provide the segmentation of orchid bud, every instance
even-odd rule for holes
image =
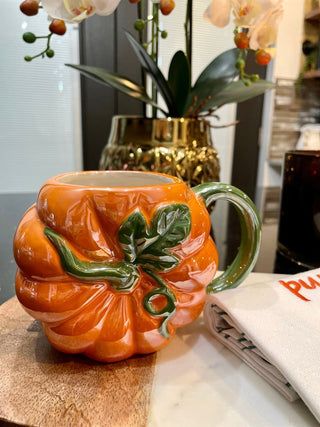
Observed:
[[[23,37],[23,40],[27,43],[33,43],[35,42],[37,38],[35,34],[30,32],[25,32],[27,33],[24,33],[22,37]]]
[[[264,50],[262,49],[260,49],[256,52],[255,57],[256,63],[262,66],[264,66],[268,65],[272,58],[270,54]]]
[[[162,14],[164,15],[168,15],[172,12],[175,7],[175,1],[173,0],[160,0],[160,9]]]
[[[38,14],[39,8],[39,1],[35,0],[25,0],[20,4],[20,8],[21,12],[28,16],[33,16]]]
[[[59,19],[54,19],[51,23],[49,27],[49,30],[53,33],[61,36],[65,34],[67,30],[66,25],[64,21]]]
[[[249,47],[249,38],[246,33],[242,32],[238,32],[235,36],[234,39],[235,45],[240,49],[248,49]]]
[[[53,50],[52,49],[48,49],[46,52],[46,56],[49,58],[52,58],[54,55],[55,54]]]
[[[253,82],[256,82],[260,80],[260,76],[258,74],[254,74],[250,76],[250,80]]]
[[[244,60],[241,58],[239,58],[236,63],[235,65],[236,67],[239,71],[243,71],[245,67],[245,65],[246,65]]]
[[[145,21],[141,19],[137,19],[134,24],[134,28],[138,31],[142,31],[145,27]]]

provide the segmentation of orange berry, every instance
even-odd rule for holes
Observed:
[[[55,19],[50,23],[49,30],[53,33],[61,36],[65,34],[67,30],[65,22],[63,20]]]
[[[173,0],[160,0],[160,9],[162,14],[164,15],[168,15],[172,12],[175,7],[175,1]]]
[[[36,0],[25,0],[20,4],[20,8],[21,12],[28,16],[33,16],[38,14],[39,8],[39,2]]]
[[[235,45],[240,49],[248,49],[249,47],[249,38],[246,33],[242,32],[238,32],[235,36],[234,39]]]
[[[257,64],[264,66],[268,65],[272,58],[270,54],[264,50],[262,49],[258,49],[255,55],[255,57]]]

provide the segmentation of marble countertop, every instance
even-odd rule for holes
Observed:
[[[0,426],[4,420],[18,425],[68,427],[72,426],[117,427],[210,427],[214,426],[231,427],[302,427],[319,425],[302,401],[290,403],[252,370],[208,333],[201,317],[193,324],[179,330],[176,336],[168,346],[156,354],[135,357],[115,364],[98,363],[79,355],[66,355],[53,349],[44,335],[40,324],[33,320],[22,308],[15,297],[0,306]],[[255,283],[277,279],[279,276],[257,273],[252,273],[246,282]]]
[[[174,427],[178,426],[191,427],[210,427],[214,426],[233,427],[268,427],[273,426],[290,427],[318,426],[319,424],[301,400],[294,403],[290,403],[237,357],[213,338],[207,331],[201,318],[196,322],[180,331],[170,345],[158,353],[151,399],[151,406],[148,425],[152,427]],[[252,273],[247,280],[253,283],[272,280],[280,276],[270,274]]]

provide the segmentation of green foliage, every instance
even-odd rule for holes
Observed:
[[[109,72],[105,69],[83,65],[78,65],[66,64],[66,65],[79,71],[83,75],[93,80],[106,85],[122,92],[129,96],[156,107],[160,109],[160,107],[152,101],[152,100],[147,94],[145,88],[127,78],[114,73]]]
[[[213,99],[217,93],[221,92],[225,87],[237,77],[239,73],[236,67],[236,63],[239,55],[239,49],[231,49],[221,54],[212,61],[202,72],[196,82],[189,96],[188,104],[185,112],[194,113],[202,110],[201,106],[206,106],[208,101]]]
[[[202,72],[198,78],[196,82],[194,87],[195,89],[203,84],[210,84],[210,82],[220,78],[224,78],[228,82],[232,81],[236,77],[238,76],[238,71],[236,68],[236,64],[239,54],[239,49],[234,48],[226,51],[221,54],[214,59]]]
[[[272,89],[276,86],[271,82],[261,79],[247,86],[240,80],[229,83],[229,84],[206,104],[201,111],[207,111],[210,109],[220,107],[226,104],[233,103],[239,103],[250,99],[263,94],[268,90]]]
[[[173,97],[177,116],[183,116],[185,111],[187,100],[190,93],[191,85],[191,80],[190,69],[188,61],[183,51],[177,51],[173,57],[169,69],[168,83],[172,92]]]
[[[140,45],[130,33],[126,33],[128,40],[137,56],[141,66],[150,77],[161,95],[167,107],[166,111],[162,110],[149,96],[144,87],[127,78],[100,68],[81,65],[66,64],[79,71],[85,76],[122,92],[140,101],[150,105],[162,111],[166,116],[177,117],[194,117],[216,110],[225,104],[242,102],[260,95],[274,87],[273,83],[259,79],[257,75],[250,76],[245,81],[241,79],[235,80],[239,75],[239,49],[231,49],[222,53],[211,62],[201,73],[193,87],[191,85],[190,67],[186,55],[181,51],[176,52],[171,61],[167,81],[156,63],[146,51],[146,46]]]
[[[161,71],[154,60],[152,59],[143,46],[140,45],[130,33],[126,32],[126,35],[142,67],[148,74],[151,78],[162,96],[167,106],[169,115],[175,116],[175,107],[172,94],[167,81],[163,75]]]

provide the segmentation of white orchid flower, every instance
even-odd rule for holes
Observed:
[[[211,22],[214,25],[218,27],[224,27],[229,23],[230,19],[231,12],[233,12],[235,19],[235,23],[237,26],[246,27],[250,26],[257,16],[261,13],[262,7],[262,3],[266,3],[266,0],[259,1],[257,0],[212,0],[211,3],[205,12],[205,18]]]
[[[229,24],[232,7],[232,0],[212,0],[210,4],[206,10],[204,14],[204,18],[211,23],[216,26],[222,28]]]
[[[67,22],[75,23],[80,22],[85,19],[95,14],[101,15],[103,16],[112,14],[118,6],[121,0],[42,0],[42,5],[49,16],[55,19],[61,19]]]
[[[248,35],[252,40],[249,45],[252,49],[267,48],[275,42],[277,34],[277,30],[280,18],[283,13],[283,0],[212,0],[204,14],[204,18],[217,27],[225,27],[230,21],[231,13],[234,17],[234,24],[238,27],[250,29]]]
[[[283,14],[283,7],[281,3],[279,5],[269,9],[268,11],[261,15],[253,27],[249,29],[249,33],[248,33],[250,48],[255,50],[258,49],[266,49],[275,44],[277,37],[279,22]]]

